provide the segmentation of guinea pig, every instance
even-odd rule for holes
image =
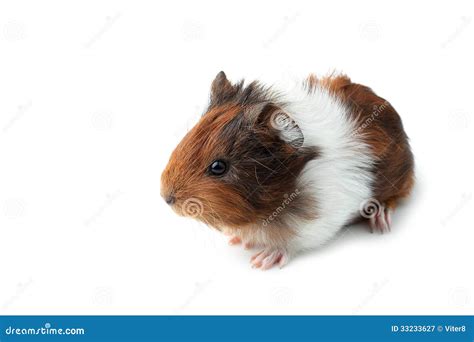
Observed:
[[[230,236],[230,244],[243,244],[245,248],[259,248],[259,252],[250,259],[253,267],[267,269],[276,265],[282,267],[299,252],[316,248],[329,241],[345,226],[360,220],[367,221],[372,229],[382,232],[390,230],[392,212],[401,199],[409,195],[414,183],[414,161],[410,146],[400,118],[392,105],[365,86],[353,83],[346,75],[332,75],[322,78],[311,75],[292,89],[283,91],[274,86],[268,87],[256,81],[231,83],[221,71],[212,82],[208,108],[197,123],[185,136],[172,153],[161,179],[161,195],[177,214],[197,219]]]

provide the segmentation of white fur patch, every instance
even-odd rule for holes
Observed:
[[[303,146],[316,146],[320,149],[321,155],[306,165],[301,174],[298,187],[302,189],[310,189],[317,202],[317,219],[309,222],[300,220],[296,223],[297,237],[292,240],[288,247],[290,253],[317,247],[331,239],[343,226],[359,215],[360,204],[365,200],[372,197],[371,185],[374,177],[370,171],[374,161],[370,148],[353,133],[357,128],[355,124],[350,117],[348,108],[336,97],[330,94],[325,88],[317,87],[310,92],[302,86],[298,86],[288,92],[280,92],[284,94],[283,101],[287,103],[284,109],[296,123],[302,131],[304,138]]]

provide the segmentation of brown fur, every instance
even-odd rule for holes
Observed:
[[[244,88],[242,84],[231,85],[223,75],[219,74],[213,83],[211,91],[211,100],[208,111],[183,139],[172,154],[169,162],[162,175],[162,196],[175,196],[174,209],[180,214],[187,216],[185,205],[187,200],[192,199],[200,204],[199,215],[192,216],[218,229],[229,229],[246,240],[257,243],[261,240],[276,245],[280,245],[287,241],[294,232],[287,218],[296,217],[309,220],[316,217],[315,208],[315,199],[303,189],[298,189],[298,176],[307,162],[317,157],[318,153],[317,148],[295,147],[282,140],[277,131],[271,125],[272,116],[279,110],[279,105],[266,96],[266,90],[255,82]],[[209,165],[218,158],[227,161],[230,168],[226,174],[221,177],[212,176],[208,172]],[[285,204],[285,211],[263,224],[295,190],[299,193],[290,203]]]
[[[368,87],[354,83],[345,75],[336,76],[332,75],[319,80],[314,75],[310,75],[306,81],[307,87],[311,89],[319,85],[327,89],[341,99],[350,107],[352,118],[356,121],[358,128],[354,133],[358,135],[370,146],[377,160],[374,170],[376,177],[374,188],[374,198],[389,208],[394,208],[399,200],[409,195],[414,183],[414,159],[400,117],[393,107],[384,99],[378,96]]]
[[[278,103],[278,96],[254,81],[244,88],[243,82],[232,85],[221,71],[212,84],[208,110],[175,149],[163,174],[161,190],[164,198],[174,197],[173,209],[179,214],[196,218],[211,226],[238,236],[249,243],[282,246],[295,234],[292,223],[295,218],[306,220],[317,219],[317,201],[298,181],[300,173],[308,162],[319,157],[318,147],[304,147],[299,140],[297,144],[282,140],[272,121],[276,113],[281,113],[282,104]],[[305,84],[309,92],[318,86],[325,88],[349,106],[352,117],[358,128],[353,134],[360,136],[371,148],[377,160],[373,171],[377,177],[374,186],[374,197],[384,205],[393,208],[399,199],[408,195],[413,185],[414,173],[413,157],[399,116],[390,104],[367,87],[353,83],[345,76],[331,76],[319,79],[310,74]],[[230,169],[223,176],[217,177],[209,173],[209,165],[217,159],[226,161]],[[197,210],[188,211],[190,201],[197,206]],[[298,126],[293,122],[292,127],[298,131]],[[284,203],[284,211],[279,212]]]

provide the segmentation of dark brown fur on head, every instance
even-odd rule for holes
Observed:
[[[307,162],[315,158],[318,153],[315,148],[301,147],[301,136],[293,141],[285,141],[282,137],[281,130],[272,123],[276,115],[285,115],[275,93],[254,81],[245,87],[243,82],[232,84],[228,81],[224,73],[220,72],[212,83],[209,108],[196,125],[187,134],[172,153],[168,164],[162,175],[162,196],[173,205],[173,209],[181,215],[194,217],[216,228],[239,228],[260,225],[275,211],[290,194],[296,191],[302,193],[287,205],[285,213],[303,217],[308,214],[301,203],[311,201],[302,188],[298,190],[298,176]],[[229,168],[226,173],[221,176],[212,175],[208,169],[214,160],[224,160]],[[284,129],[291,129],[301,133],[297,125],[289,119]],[[281,224],[285,215],[281,215],[271,224],[276,225]]]

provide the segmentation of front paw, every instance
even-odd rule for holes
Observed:
[[[253,248],[253,244],[250,242],[243,241],[240,237],[236,236],[231,236],[231,237],[228,242],[230,246],[231,245],[237,245],[242,243],[244,249],[249,249]]]
[[[259,268],[263,270],[269,269],[277,265],[281,268],[287,264],[289,260],[289,254],[286,249],[275,247],[267,248],[256,254],[251,258],[251,263],[253,268]]]

